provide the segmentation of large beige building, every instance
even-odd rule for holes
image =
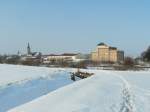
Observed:
[[[111,63],[122,62],[124,59],[124,52],[122,51],[117,50],[117,48],[116,47],[112,47],[107,45],[103,43],[99,43],[101,44],[98,44],[95,50],[96,51],[93,51],[91,55],[92,61],[99,62],[113,62]]]

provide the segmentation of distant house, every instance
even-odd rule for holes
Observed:
[[[56,54],[44,55],[42,56],[43,60],[43,63],[47,64],[53,62],[58,62],[62,61],[67,62],[77,62],[82,61],[87,59],[86,55],[82,54],[78,53],[80,54],[69,53],[65,53],[63,54]]]
[[[99,43],[101,44],[98,44],[95,50],[95,52],[94,50],[91,54],[91,57],[92,61],[97,62],[113,62],[111,63],[122,62],[124,59],[124,52],[119,50],[115,47],[113,47],[109,46],[104,43]]]

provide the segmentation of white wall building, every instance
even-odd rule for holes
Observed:
[[[65,54],[55,55],[57,54],[44,55],[43,58],[43,63],[47,64],[53,62],[58,62],[62,61],[71,62],[79,62],[85,60],[87,60],[83,57],[84,56],[80,54],[76,54],[64,53]]]

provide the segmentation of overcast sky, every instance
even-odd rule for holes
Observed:
[[[47,54],[52,53],[75,52],[79,52],[88,53],[95,49],[96,45],[101,42],[104,42],[109,45],[117,47],[122,50],[124,50],[126,54],[134,56],[138,55],[150,45],[150,0],[4,0],[0,2],[0,54],[9,53],[17,53],[18,49],[21,52],[26,52],[26,47],[28,42],[30,42],[31,46],[34,51],[40,51]]]

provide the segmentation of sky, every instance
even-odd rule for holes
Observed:
[[[150,0],[1,0],[0,3],[0,54],[8,54],[12,53],[14,54],[18,52],[18,50],[23,53],[25,53],[27,44],[29,42],[33,51],[40,51],[45,54],[58,53],[72,53],[76,53],[80,52],[85,53],[89,53],[95,49],[98,43],[103,42],[111,46],[119,47],[118,49],[124,50],[126,55],[133,56],[138,56],[143,51],[150,45]]]

